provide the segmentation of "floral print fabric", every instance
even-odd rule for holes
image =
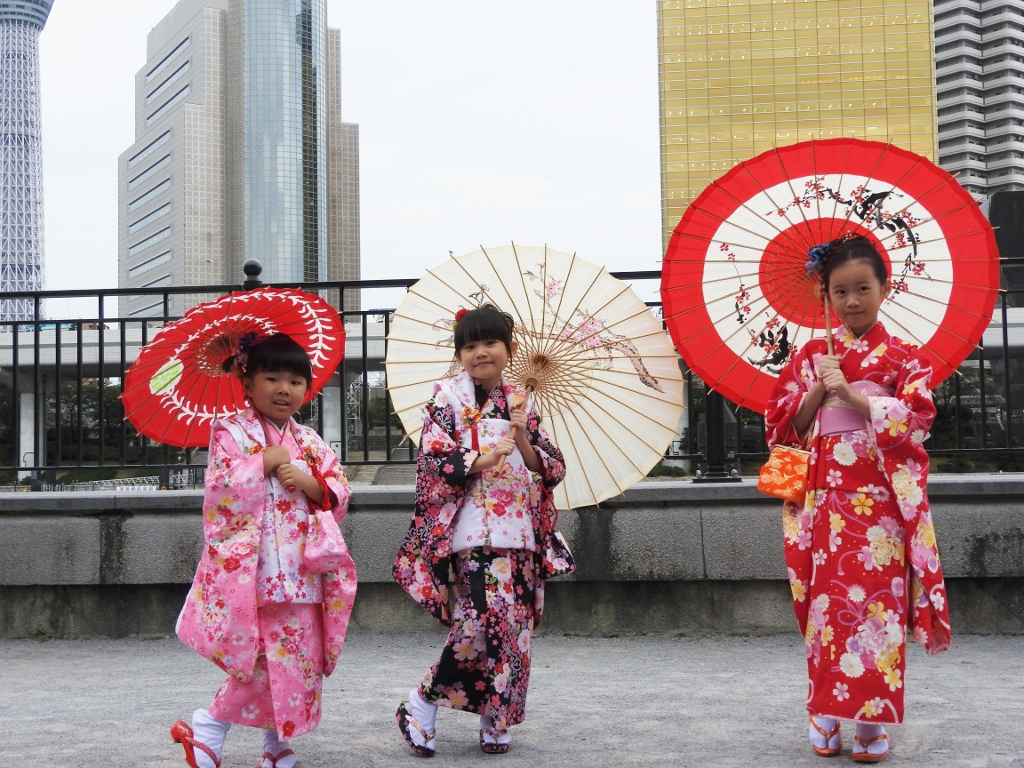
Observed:
[[[817,427],[812,431],[810,484],[803,503],[785,503],[783,510],[786,562],[798,621],[806,642],[809,678],[808,712],[815,715],[883,723],[902,723],[907,628],[930,654],[945,651],[950,643],[948,607],[927,495],[928,457],[923,445],[936,412],[928,388],[931,367],[916,347],[890,335],[879,322],[859,339],[841,325],[835,333],[835,347],[847,382],[873,382],[893,395],[869,396],[870,416],[862,428],[819,437]],[[827,351],[825,339],[808,341],[781,373],[765,414],[769,445],[795,442],[792,421],[817,378],[817,362]]]
[[[288,739],[312,731],[320,722],[324,667],[323,628],[323,612],[318,605],[294,603],[263,606],[258,611],[259,635],[259,651],[251,682],[244,683],[229,675],[208,708],[211,715],[221,720],[262,728],[276,730],[280,739]]]
[[[530,673],[530,656],[533,627],[533,594],[537,581],[532,553],[526,550],[479,548],[453,555],[454,579],[454,608],[452,626],[447,642],[438,661],[426,675],[420,690],[425,699],[438,705],[492,716],[498,729],[522,723],[525,715],[525,703]]]
[[[466,494],[453,522],[451,536],[453,551],[463,551],[478,547],[533,549],[536,543],[533,528],[531,510],[539,505],[539,492],[533,474],[525,464],[519,448],[506,457],[501,467],[468,476],[466,480]],[[467,429],[470,445],[482,455],[490,453],[500,439],[510,433],[510,410],[519,406],[523,400],[514,392],[505,393],[503,387],[497,385],[491,393],[486,393],[477,384],[474,395],[476,400],[484,403],[473,413]]]
[[[301,561],[310,502],[301,492],[288,492],[275,479],[271,483],[264,475],[262,454],[267,445],[262,426],[252,409],[219,421],[213,425],[203,508],[204,549],[176,629],[181,641],[243,683],[252,683],[259,674],[264,641],[258,612],[274,605],[308,605],[321,614],[320,668],[325,676],[334,671],[345,637],[356,590],[355,564],[350,560],[338,570],[319,575],[307,574]],[[292,423],[293,440],[286,444],[295,462],[315,457],[336,503],[330,512],[340,524],[347,510],[350,491],[338,458],[312,429]],[[315,723],[295,721],[300,733]]]
[[[414,516],[393,567],[394,578],[411,597],[422,605],[440,622],[450,626],[449,591],[452,552],[451,531],[453,522],[466,497],[470,468],[481,451],[473,448],[473,425],[481,420],[474,379],[463,371],[456,378],[437,382],[432,400],[426,406],[418,459]],[[533,554],[541,558],[540,545],[555,528],[557,515],[551,491],[564,478],[565,468],[561,452],[551,441],[541,424],[538,414],[531,407],[528,411],[527,436],[541,460],[542,471],[535,476],[534,488],[529,495],[532,508],[528,510],[534,535]],[[526,391],[502,381],[487,396],[495,402],[523,402]],[[537,581],[534,592],[534,623],[539,624],[542,613],[544,593],[543,582]]]

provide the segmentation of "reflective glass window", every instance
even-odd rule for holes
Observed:
[[[161,218],[170,212],[172,207],[170,201],[162,206],[156,209],[145,216],[128,225],[128,233],[132,234],[151,224],[155,221]]]
[[[170,165],[171,159],[169,154],[165,156],[133,178],[128,183],[128,189],[130,190],[135,188],[153,176],[164,168]]]
[[[154,79],[181,55],[190,46],[190,38],[186,38],[168,54],[152,69],[146,74],[146,84],[150,83]]]
[[[170,74],[166,80],[165,80],[146,96],[146,103],[147,106],[157,99],[171,87],[176,82],[190,70],[190,61],[186,60],[180,67]]]
[[[169,237],[172,229],[168,227],[160,231],[129,247],[127,253],[131,256],[149,248],[161,241]]]
[[[128,204],[128,212],[132,212],[136,210],[157,197],[164,192],[169,190],[172,186],[170,178],[168,178]]]
[[[190,93],[190,84],[186,86],[173,95],[170,99],[147,117],[146,122],[147,126],[156,121],[166,114],[173,107],[183,100]]]
[[[152,142],[143,148],[128,160],[128,167],[131,168],[135,166],[150,155],[158,148],[171,139],[171,131],[167,130]]]
[[[129,268],[127,277],[131,278],[141,273],[170,262],[173,251],[168,250],[133,267]]]

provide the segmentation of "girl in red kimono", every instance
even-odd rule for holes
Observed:
[[[325,572],[315,561],[308,566],[304,558],[310,512],[332,515],[339,525],[347,510],[350,494],[345,475],[335,454],[313,430],[291,419],[301,406],[313,376],[308,353],[289,336],[277,335],[262,339],[243,337],[235,363],[251,407],[213,423],[203,506],[204,550],[175,631],[182,642],[229,673],[207,709],[195,709],[191,726],[180,720],[171,727],[172,738],[184,746],[186,763],[192,768],[219,768],[224,739],[232,723],[263,728],[263,754],[259,768],[292,768],[297,762],[289,740],[315,729],[321,717],[322,680],[335,669],[345,635],[356,588],[355,564],[342,548],[339,567]]]
[[[929,392],[930,364],[917,347],[891,335],[878,320],[878,310],[891,288],[886,266],[870,240],[861,236],[849,236],[811,249],[809,269],[820,268],[824,288],[842,324],[836,329],[834,354],[829,356],[826,339],[812,339],[796,353],[780,375],[766,410],[768,445],[805,443],[812,450],[807,494],[803,504],[784,504],[785,553],[796,614],[806,642],[809,679],[810,742],[817,755],[832,756],[840,752],[840,719],[856,723],[852,755],[858,762],[881,762],[888,754],[888,737],[882,724],[902,723],[907,628],[931,655],[948,649],[951,637],[945,590],[927,496],[928,457],[923,445],[936,412]]]
[[[452,629],[440,657],[395,715],[404,738],[416,754],[429,757],[435,753],[435,718],[438,705],[476,713],[480,718],[480,747],[486,753],[505,753],[510,747],[509,727],[523,722],[529,677],[532,636],[543,607],[543,582],[545,561],[564,573],[572,567],[562,558],[541,551],[541,545],[553,534],[556,514],[551,491],[564,477],[563,456],[546,434],[523,389],[506,383],[501,373],[516,349],[512,318],[489,304],[470,311],[460,310],[454,330],[455,358],[465,369],[455,377],[436,382],[433,399],[427,404],[417,466],[416,513],[394,566],[394,576],[403,589]],[[449,616],[448,585],[452,584],[455,608]]]

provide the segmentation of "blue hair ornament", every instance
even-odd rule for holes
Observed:
[[[834,243],[828,243],[815,245],[810,248],[808,252],[808,260],[806,264],[807,275],[812,276],[822,274],[829,257],[834,249]]]

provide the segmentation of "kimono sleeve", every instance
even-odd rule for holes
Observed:
[[[429,472],[449,486],[464,487],[469,477],[470,469],[479,455],[478,451],[461,446],[458,441],[455,425],[456,415],[453,408],[442,398],[438,398],[435,391],[435,397],[425,407],[424,422],[420,440],[420,452],[417,472]]]
[[[780,373],[765,410],[766,436],[768,446],[802,443],[806,436],[798,433],[792,423],[793,419],[798,413],[810,389],[817,382],[816,363],[823,351],[813,348],[813,342],[809,342],[795,354]]]
[[[262,452],[257,450],[246,453],[225,425],[217,422],[212,430],[203,509],[204,550],[176,628],[181,641],[238,679],[248,683],[252,678],[258,651],[255,582],[265,490]]]
[[[435,388],[435,398],[427,404],[417,464],[415,511],[407,533],[394,562],[392,572],[397,583],[440,622],[448,627],[451,622],[449,605],[450,561],[450,525],[464,497],[469,471],[479,452],[460,447],[456,439],[455,413]]]
[[[549,490],[561,483],[565,476],[565,465],[563,453],[551,440],[541,422],[540,416],[531,405],[527,420],[527,432],[529,441],[537,452],[542,464],[541,476],[544,487]]]
[[[349,621],[354,604],[358,584],[355,561],[348,555],[346,561],[338,568],[323,575],[324,645],[324,676],[330,676],[336,668],[347,632]],[[347,512],[351,496],[351,491],[341,463],[337,456],[317,435],[316,437],[322,444],[322,461],[320,467],[321,474],[332,496],[332,513],[339,526]]]
[[[209,458],[205,479],[205,491],[203,513],[204,536],[208,545],[226,546],[229,541],[253,530],[258,537],[265,493],[265,478],[262,452],[245,453],[227,427],[217,421],[212,428]]]
[[[893,396],[870,396],[869,438],[876,453],[880,468],[888,480],[903,518],[906,547],[910,562],[910,601],[912,633],[915,639],[924,645],[929,655],[949,649],[951,639],[947,600],[935,533],[927,493],[929,458],[923,445],[935,416],[935,407],[928,388],[932,371],[929,361],[914,347],[907,349],[892,348],[886,354],[905,355],[905,360],[896,373]]]
[[[342,465],[337,456],[318,434],[311,431],[311,435],[318,445],[318,452],[321,458],[318,468],[330,494],[330,498],[323,501],[323,508],[331,510],[336,521],[340,525],[347,513],[351,497],[351,490]]]

